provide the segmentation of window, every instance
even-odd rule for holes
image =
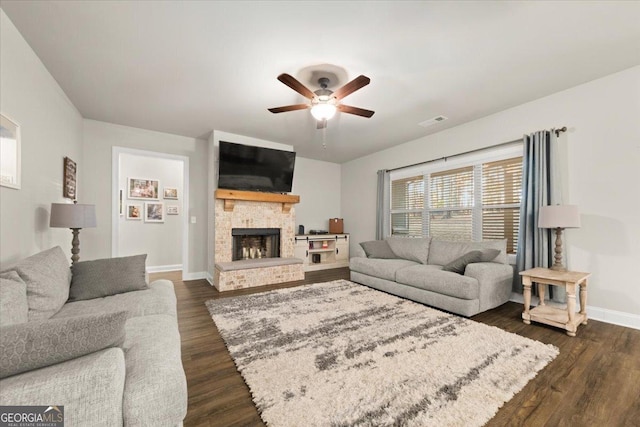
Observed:
[[[514,254],[517,247],[522,174],[522,157],[513,155],[520,152],[521,146],[492,155],[485,155],[471,159],[457,161],[455,167],[442,169],[442,163],[435,165],[430,164],[422,166],[422,170],[416,171],[409,177],[391,177],[391,234],[413,237],[430,236],[444,240],[463,241],[489,239],[507,239],[507,253]]]

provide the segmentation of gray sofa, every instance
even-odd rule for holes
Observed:
[[[180,426],[187,410],[187,386],[181,359],[181,345],[177,322],[176,299],[172,282],[163,279],[146,285],[144,266],[146,255],[76,263],[72,274],[62,248],[56,247],[27,258],[0,275],[0,378],[0,405],[63,405],[65,426]]]
[[[350,276],[352,281],[383,291],[464,316],[471,316],[498,306],[508,301],[510,297],[513,277],[513,268],[507,263],[506,250],[506,240],[500,240],[476,242],[456,242],[444,241],[428,238],[407,238],[391,237],[384,240],[361,243],[350,260]]]

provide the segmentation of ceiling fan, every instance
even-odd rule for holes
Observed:
[[[369,118],[375,113],[373,111],[338,103],[341,99],[369,84],[371,80],[362,74],[335,91],[329,90],[330,79],[323,77],[317,80],[321,88],[313,92],[289,74],[284,73],[278,76],[278,80],[297,92],[310,100],[310,104],[299,104],[267,109],[273,113],[279,113],[310,108],[312,114],[317,121],[317,129],[321,129],[326,128],[328,119],[332,118],[335,114],[336,110],[347,113]]]

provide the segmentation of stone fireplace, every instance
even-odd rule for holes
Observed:
[[[273,258],[280,258],[280,229],[276,228],[232,228],[232,235],[233,240],[232,249],[232,261],[252,259]]]
[[[215,263],[214,286],[220,291],[232,290],[305,279],[302,261],[294,257],[295,219],[295,211],[293,204],[299,201],[299,196],[226,190],[218,189],[216,193],[215,208]]]

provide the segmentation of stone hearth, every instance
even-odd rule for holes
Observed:
[[[289,206],[285,209],[282,202],[259,201],[235,199],[230,208],[217,192],[215,204],[215,264],[214,286],[220,291],[239,289],[305,279],[302,263],[294,258],[295,216],[295,210],[293,206]],[[280,229],[280,258],[269,258],[269,265],[265,265],[263,259],[233,261],[233,242],[232,231],[233,229],[243,228]],[[256,198],[264,199],[264,195],[256,192]],[[250,198],[251,192],[242,192],[247,193]]]

